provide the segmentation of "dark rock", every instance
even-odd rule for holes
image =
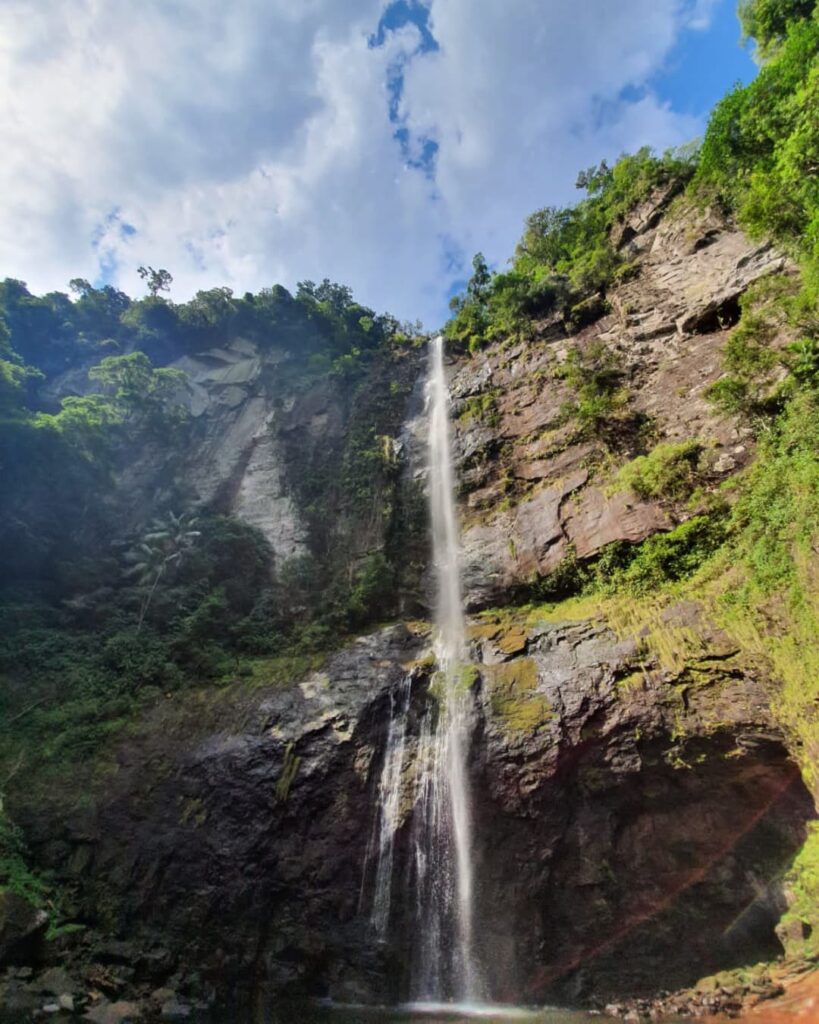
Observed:
[[[139,1004],[125,1001],[109,1002],[105,1001],[86,1011],[83,1018],[96,1024],[130,1024],[141,1019],[143,1012],[142,1008]]]
[[[94,952],[94,959],[103,964],[130,965],[137,959],[138,953],[132,942],[110,940],[95,947]]]
[[[482,952],[492,998],[537,1001],[615,997],[683,987],[707,973],[778,952],[768,902],[759,895],[801,843],[812,808],[768,710],[764,683],[719,631],[702,623],[694,602],[669,609],[655,627],[697,633],[697,681],[681,700],[675,671],[655,663],[636,637],[618,637],[600,624],[481,618],[469,628],[478,675],[474,685],[474,739],[470,763]],[[291,688],[256,691],[242,706],[242,727],[197,735],[194,713],[171,722],[157,709],[119,750],[120,768],[99,806],[93,858],[93,875],[104,878],[131,939],[102,954],[137,964],[99,964],[88,974],[89,983],[112,998],[128,994],[141,976],[142,949],[154,950],[165,965],[179,961],[150,1004],[189,1006],[205,989],[256,979],[278,994],[393,1002],[406,994],[404,972],[416,927],[408,906],[397,897],[390,943],[376,942],[367,924],[368,880],[362,878],[388,721],[389,692],[413,674],[408,743],[412,750],[429,696],[426,634],[396,626],[352,643],[329,659],[326,668]],[[396,835],[395,872],[403,878],[411,853],[408,816]],[[159,933],[173,948],[156,947]]]
[[[161,1005],[168,1002],[176,1001],[177,995],[175,990],[171,988],[162,987],[155,990],[151,993],[151,1000]]]
[[[34,981],[30,983],[29,989],[34,992],[58,996],[64,993],[74,994],[79,991],[80,986],[62,967],[52,967],[37,976]]]
[[[27,900],[12,891],[0,891],[0,966],[30,961],[38,956],[48,923],[48,916],[46,912],[37,908]]]
[[[162,1005],[160,1014],[162,1020],[176,1021],[177,1020],[185,1020],[191,1015],[192,1007],[176,1000],[169,1000]]]

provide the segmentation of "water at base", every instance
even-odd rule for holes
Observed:
[[[282,1005],[261,1013],[232,1015],[228,1012],[214,1018],[203,1019],[201,1024],[469,1024],[475,1020],[484,1024],[503,1024],[518,1020],[538,1024],[600,1024],[601,1018],[582,1011],[558,1008],[546,1008],[538,1010],[461,1006],[449,1004],[441,1006],[428,1004],[416,1008],[411,1006],[392,1008],[359,1006],[293,1005]]]
[[[446,1003],[422,1002],[406,1004],[397,1008],[396,1012],[409,1014],[409,1019],[442,1020],[450,1021],[465,1020],[502,1021],[525,1020],[536,1024],[553,1018],[544,1017],[545,1013],[564,1013],[568,1011],[537,1009],[477,1003]]]

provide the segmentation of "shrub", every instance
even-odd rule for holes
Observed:
[[[620,469],[616,482],[618,489],[630,489],[642,499],[660,499],[664,498],[681,499],[687,498],[695,488],[701,467],[701,459],[704,448],[700,441],[694,439],[676,443],[665,443],[657,445],[649,454],[635,458]]]
[[[793,278],[770,276],[752,285],[740,299],[741,319],[729,335],[723,355],[723,362],[727,373],[708,387],[706,397],[725,413],[753,417],[776,411],[781,404],[776,385],[786,363],[786,356],[772,347],[776,337],[794,319],[799,318],[800,298]]]
[[[604,428],[626,405],[627,397],[621,386],[624,375],[619,357],[601,341],[596,341],[584,348],[576,347],[570,350],[567,357],[557,370],[558,375],[572,388],[576,395],[576,401],[565,406],[565,413],[574,417],[583,433],[600,433]]]
[[[696,516],[667,533],[651,536],[637,548],[634,556],[626,568],[613,574],[608,585],[610,589],[620,588],[640,593],[646,593],[692,575],[719,549],[727,536],[726,513],[721,510],[711,514]]]

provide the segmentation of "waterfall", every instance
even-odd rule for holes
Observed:
[[[396,833],[402,822],[401,807],[412,806],[407,891],[411,898],[405,912],[413,918],[414,951],[410,985],[413,1002],[477,1002],[483,995],[474,947],[473,926],[473,877],[470,804],[467,764],[471,730],[471,699],[459,565],[459,541],[454,491],[449,418],[449,398],[443,358],[443,339],[439,336],[432,341],[427,389],[427,404],[429,428],[428,465],[433,564],[436,578],[435,637],[434,648],[437,665],[426,709],[422,710],[416,736],[407,735],[413,676],[408,675],[398,693],[390,695],[390,716],[378,791],[378,811],[365,860],[365,885],[371,860],[376,857],[370,919],[378,938],[387,938],[390,919]],[[412,746],[413,772],[404,771]]]
[[[470,696],[468,689],[465,630],[459,566],[459,539],[455,504],[449,419],[449,398],[443,358],[443,339],[439,336],[432,341],[427,394],[429,425],[428,460],[433,563],[438,587],[435,611],[438,715],[434,733],[429,739],[427,764],[417,774],[421,788],[415,813],[416,876],[423,929],[419,970],[415,985],[418,998],[474,1001],[481,996],[473,942],[473,884],[470,801],[466,765],[470,736]]]
[[[395,835],[400,823],[400,799],[405,756],[407,721],[411,697],[412,677],[408,673],[398,694],[390,693],[390,717],[378,793],[379,812],[373,823],[373,829],[365,860],[365,873],[361,888],[366,880],[367,866],[375,853],[376,857],[376,867],[370,919],[379,939],[386,939],[388,930],[392,896]]]

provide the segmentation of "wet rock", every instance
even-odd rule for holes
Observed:
[[[105,1001],[86,1011],[82,1018],[96,1024],[130,1024],[141,1019],[143,1015],[142,1007],[138,1003],[124,1001],[110,1002]]]
[[[27,900],[13,892],[6,890],[0,892],[0,966],[34,958],[42,942],[48,923],[48,916],[46,912],[37,908]]]
[[[79,989],[77,982],[62,967],[52,967],[36,977],[29,987],[31,991],[58,996],[63,993],[76,993]]]
[[[96,946],[94,950],[94,957],[100,964],[131,965],[139,955],[133,943],[119,940],[110,940]]]
[[[747,913],[801,843],[813,809],[770,712],[761,671],[689,602],[666,608],[651,625],[654,634],[696,636],[691,663],[665,664],[645,635],[618,635],[600,622],[557,622],[533,612],[488,614],[470,623],[474,728],[470,757],[481,952],[492,997],[569,1001],[588,992],[650,1016],[653,1003],[626,1004],[621,997],[692,985],[700,976],[778,951],[770,913]],[[117,747],[118,769],[99,798],[93,821],[67,820],[62,827],[95,837],[89,871],[102,878],[133,940],[107,950],[116,960],[173,942],[163,961],[178,963],[151,999],[151,1009],[190,1004],[202,991],[259,978],[277,995],[353,994],[358,1001],[394,1002],[406,994],[406,970],[416,929],[413,904],[396,895],[389,943],[375,938],[367,920],[372,878],[364,873],[389,721],[390,696],[409,679],[408,757],[395,850],[395,877],[406,877],[413,852],[410,823],[420,730],[432,708],[429,639],[425,629],[396,626],[353,641],[313,674],[291,686],[245,690],[212,731],[200,728],[195,706],[174,720],[157,708]],[[92,966],[87,980],[109,998],[91,1010],[99,1024],[121,1021],[116,997],[133,994],[130,965],[117,962]],[[728,1006],[745,995],[723,977],[713,989],[686,998]],[[749,925],[739,947],[731,933],[740,917]],[[768,850],[774,872],[756,855]]]
[[[177,997],[177,994],[175,990],[170,988],[163,987],[155,990],[151,993],[151,999],[156,1003],[161,1004],[176,1001]]]
[[[161,1019],[171,1021],[185,1020],[191,1015],[192,1007],[174,999],[166,1001],[162,1006],[160,1013]]]

